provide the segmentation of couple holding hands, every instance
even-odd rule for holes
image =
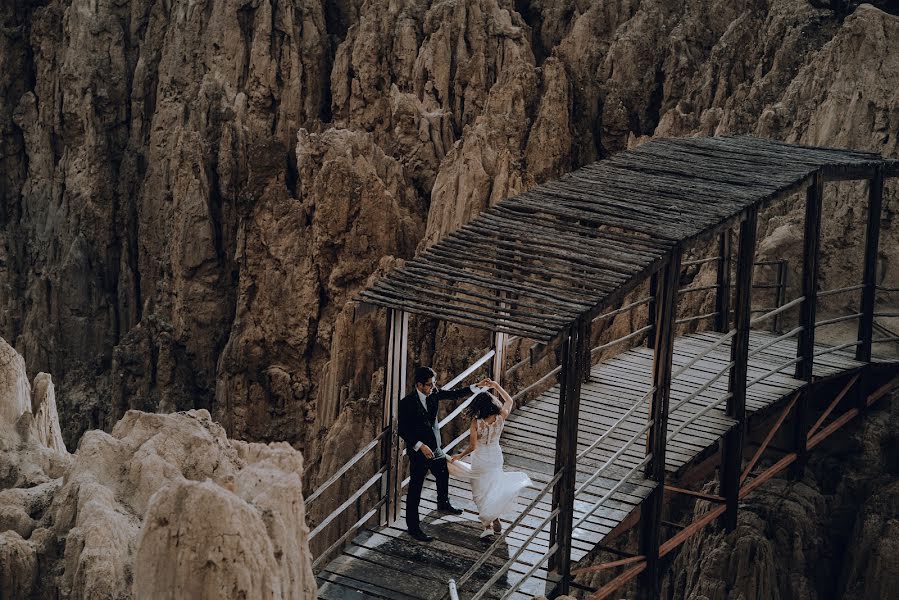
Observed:
[[[452,390],[439,390],[435,382],[435,372],[429,367],[416,367],[414,374],[415,391],[400,400],[398,415],[399,435],[405,440],[410,463],[410,477],[406,505],[406,521],[410,535],[416,540],[427,542],[434,539],[421,529],[418,511],[425,476],[429,470],[436,479],[438,513],[460,515],[463,511],[452,506],[449,499],[449,475],[469,481],[483,530],[479,537],[485,538],[501,531],[499,517],[514,508],[516,499],[521,490],[532,482],[525,472],[503,472],[503,456],[499,441],[505,421],[513,407],[513,400],[503,387],[488,378],[468,387]],[[474,398],[463,414],[470,422],[469,444],[462,453],[450,458],[443,452],[441,434],[437,424],[439,401],[463,398],[475,393]],[[470,454],[470,464],[460,460]]]

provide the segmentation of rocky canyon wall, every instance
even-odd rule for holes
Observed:
[[[316,475],[324,447],[352,455],[345,438],[361,439],[376,427],[377,418],[362,400],[376,392],[383,347],[383,315],[376,313],[354,323],[350,299],[366,282],[503,198],[652,136],[748,133],[802,143],[852,147],[899,157],[899,16],[866,4],[845,17],[802,0],[289,0],[165,1],[10,0],[0,10],[0,334],[25,356],[29,369],[55,373],[63,439],[72,447],[87,428],[111,428],[130,408],[157,412],[206,408],[235,438],[287,441],[308,456],[307,479]],[[823,278],[828,285],[853,277],[861,259],[844,230],[861,231],[863,186],[835,186],[828,194]],[[426,323],[416,330],[415,358],[436,364],[445,376],[487,342],[482,334]],[[763,255],[776,255],[796,240],[799,212],[788,209],[762,223]],[[887,186],[880,278],[895,285],[897,187]]]

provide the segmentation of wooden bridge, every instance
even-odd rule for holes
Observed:
[[[896,336],[874,338],[875,320],[899,315],[877,310],[877,294],[899,291],[878,284],[876,270],[884,179],[899,175],[899,162],[868,153],[805,147],[739,137],[659,140],[585,168],[498,204],[360,294],[360,302],[387,309],[387,353],[382,433],[307,498],[310,503],[375,452],[381,467],[327,517],[313,525],[320,599],[519,598],[567,593],[574,584],[594,598],[606,598],[637,577],[643,597],[656,598],[660,560],[707,524],[735,527],[739,500],[785,468],[800,473],[808,452],[892,390],[899,364],[878,357],[874,348],[899,341]],[[411,540],[403,525],[404,452],[396,431],[397,402],[407,387],[409,313],[493,331],[493,347],[447,385],[468,383],[486,372],[512,386],[521,373],[551,362],[548,372],[525,378],[515,396],[519,406],[508,421],[502,440],[507,468],[528,471],[535,485],[520,498],[520,511],[495,540],[483,541],[468,484],[451,480],[452,503],[466,511],[459,518],[436,515],[436,491],[426,486],[420,508],[426,528],[436,539],[427,545]],[[820,235],[824,182],[868,180],[867,226],[860,283],[833,290],[819,290]],[[804,191],[805,213],[799,297],[787,300],[784,262],[774,283],[754,283],[754,271],[773,267],[755,260],[758,211]],[[674,535],[662,536],[667,497],[673,493],[711,501],[715,507],[693,523],[677,524]],[[843,295],[859,306],[854,313],[818,317],[819,298]],[[835,344],[816,343],[816,329],[854,323],[855,336]],[[700,293],[714,301],[713,312],[678,318],[678,305]],[[573,580],[579,572],[602,570],[618,574],[600,589],[586,589]],[[631,554],[609,547],[614,539],[636,526],[640,551]],[[691,488],[718,467],[720,490],[712,495]],[[715,284],[680,287],[698,269],[714,269]],[[773,290],[774,307],[752,308],[752,288]],[[633,325],[628,333],[608,341],[605,326],[626,317]],[[619,554],[619,561],[590,566],[600,549]],[[789,444],[770,466],[771,441],[777,437]],[[460,414],[470,398],[439,422],[444,428]],[[464,432],[445,447],[448,453],[468,437],[467,427]]]

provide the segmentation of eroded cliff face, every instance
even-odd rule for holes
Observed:
[[[59,427],[49,374],[41,373],[29,391],[22,357],[0,338],[0,382],[4,387],[0,402],[0,586],[4,598],[207,598],[234,597],[306,600],[317,596],[311,565],[302,484],[303,456],[286,443],[260,444],[230,440],[204,409],[164,415],[130,411],[108,432],[88,430],[72,455],[59,442]]]
[[[500,199],[652,136],[748,133],[804,143],[853,147],[898,156],[899,80],[899,18],[865,4],[845,19],[800,0],[560,0],[346,0],[248,0],[188,2],[53,0],[41,5],[15,1],[0,8],[0,279],[0,333],[27,357],[29,368],[56,374],[64,439],[72,445],[88,427],[110,427],[131,407],[158,412],[204,407],[237,438],[287,441],[306,452],[315,478],[321,448],[341,446],[328,429],[340,417],[334,432],[375,427],[371,417],[347,406],[375,394],[383,347],[383,315],[376,313],[354,323],[350,298],[375,274],[422,249]],[[829,188],[822,276],[826,285],[850,281],[860,264],[859,245],[844,241],[843,230],[863,222],[863,185]],[[415,328],[414,356],[449,375],[488,342],[484,335],[447,326]],[[762,256],[775,255],[796,240],[799,210],[788,207],[764,223]],[[889,183],[886,197],[880,278],[895,285],[896,188]]]
[[[855,427],[828,440],[812,458],[801,482],[777,477],[741,502],[737,529],[729,534],[711,526],[686,542],[665,576],[663,596],[671,599],[744,600],[780,599],[815,600],[838,598],[849,600],[873,600],[891,597],[898,584],[896,547],[899,531],[897,512],[899,505],[899,455],[896,451],[899,422],[896,410],[899,400],[894,396],[889,407],[870,413]],[[697,506],[697,516],[709,508]]]

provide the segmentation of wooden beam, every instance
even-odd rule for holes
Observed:
[[[731,286],[730,273],[731,251],[731,229],[726,229],[719,236],[718,248],[719,258],[717,265],[715,308],[716,315],[715,320],[715,331],[722,332],[728,332],[730,327],[730,308]]]
[[[801,394],[801,392],[794,395],[792,400],[788,404],[776,422],[769,431],[765,438],[748,464],[745,468],[740,478],[740,485],[742,485],[748,477],[754,467],[765,451],[769,446],[770,442],[779,430],[786,418],[793,408]]]
[[[736,334],[731,345],[731,361],[733,365],[730,370],[728,389],[730,395],[727,401],[726,413],[738,423],[726,433],[721,445],[722,457],[721,493],[727,500],[723,523],[725,529],[730,532],[736,527],[739,488],[742,465],[743,438],[746,424],[746,393],[750,328],[752,283],[757,229],[757,212],[752,209],[740,227],[737,258],[735,317]]]
[[[570,590],[571,574],[571,547],[573,527],[576,480],[578,423],[581,385],[583,380],[584,353],[589,351],[586,335],[586,319],[579,319],[569,330],[562,342],[561,354],[560,395],[557,425],[556,448],[554,474],[563,470],[563,475],[554,490],[552,509],[560,509],[559,515],[551,524],[549,545],[558,544],[558,550],[551,556],[549,568],[558,574],[559,579],[556,589],[557,593],[564,595]]]
[[[856,349],[856,359],[868,363],[871,359],[871,353],[877,277],[877,260],[878,256],[884,182],[884,175],[882,165],[877,168],[875,175],[869,181],[868,216],[865,241],[865,251],[862,281],[863,285],[859,311],[862,315],[859,321],[857,338],[861,343]]]
[[[407,372],[407,356],[409,313],[395,309],[389,309],[387,316],[387,357],[385,365],[385,376],[384,397],[382,407],[382,427],[389,428],[389,432],[385,437],[382,452],[382,468],[386,468],[387,476],[382,479],[381,497],[387,499],[381,511],[381,525],[389,525],[396,521],[400,515],[402,492],[402,458],[399,447],[398,420],[398,407],[399,399],[404,396]]]
[[[795,378],[811,383],[813,377],[815,330],[820,244],[821,219],[823,204],[823,178],[819,172],[814,175],[806,193],[801,292],[804,299],[801,305],[799,324],[804,328],[799,334],[797,349],[797,358],[803,359],[796,365]],[[807,385],[795,407],[793,429],[793,449],[798,456],[792,468],[792,476],[797,479],[802,477],[807,451],[807,417],[809,396]]]
[[[707,494],[683,488],[667,485],[664,486],[665,491],[686,495],[697,498],[718,503],[722,503],[726,501],[724,497],[716,495]]]
[[[860,374],[856,374],[837,395],[810,429],[806,435],[810,440],[815,433],[834,409],[856,383],[860,379]]]
[[[659,581],[659,547],[664,493],[666,441],[671,381],[675,321],[681,265],[681,248],[677,247],[673,252],[666,267],[661,273],[656,284],[654,353],[653,358],[653,384],[655,388],[650,409],[652,425],[648,433],[647,450],[653,456],[645,471],[646,477],[655,481],[657,486],[644,501],[641,511],[640,552],[646,556],[646,565],[640,590],[642,598],[657,598]]]

